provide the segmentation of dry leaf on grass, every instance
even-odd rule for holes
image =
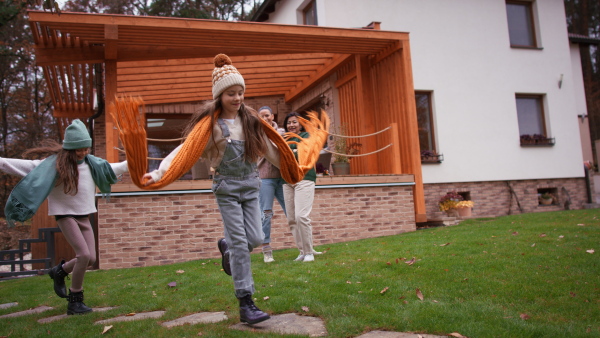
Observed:
[[[169,285],[167,286],[172,287],[174,287],[178,284],[175,282],[171,282],[167,284]]]
[[[113,326],[111,325],[109,326],[104,326],[104,328],[101,334],[104,334],[110,330]]]
[[[424,297],[421,291],[419,291],[421,290],[417,288],[416,290],[416,294],[418,298],[422,301],[424,300]]]
[[[440,247],[450,245],[450,242],[447,243],[439,245]]]
[[[534,243],[530,246],[532,247],[535,247],[536,243]]]
[[[267,300],[271,298],[269,296],[265,296],[263,299],[263,300]]]
[[[137,314],[134,312],[126,314],[126,316],[133,316]]]
[[[411,260],[405,262],[405,264],[411,265],[415,263],[416,259],[414,256]]]
[[[382,294],[383,294],[390,288],[386,287],[379,292]]]
[[[468,337],[464,336],[461,334],[457,332],[453,332],[448,335],[450,336],[460,338],[466,338]]]
[[[182,270],[177,270],[176,273],[181,274],[182,274],[186,271]]]
[[[520,318],[524,320],[526,320],[530,319],[530,316],[524,313],[522,313],[521,315],[520,313]]]
[[[591,250],[586,250],[586,252],[591,254],[595,253],[594,249],[589,249]]]
[[[548,236],[544,233],[543,233],[538,236],[540,237],[544,237]]]
[[[302,306],[301,309],[306,312],[309,312],[309,308],[306,306]]]

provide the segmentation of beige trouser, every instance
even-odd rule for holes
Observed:
[[[314,200],[315,186],[315,182],[307,180],[303,180],[296,184],[285,184],[283,188],[286,210],[286,214],[289,226],[297,246],[302,255],[313,253],[313,248],[312,229],[310,217]]]

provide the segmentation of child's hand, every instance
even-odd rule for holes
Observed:
[[[155,182],[150,173],[146,173],[142,178],[142,183],[143,181],[144,186],[147,186]]]

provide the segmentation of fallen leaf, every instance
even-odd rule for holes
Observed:
[[[512,235],[518,235],[519,233],[515,231],[515,232],[512,233]]]
[[[155,291],[152,291],[153,298],[154,297],[158,296],[157,295]]]
[[[448,335],[450,336],[460,338],[466,338],[468,337],[464,336],[461,334],[457,332],[453,332]]]
[[[532,247],[535,247],[536,243],[534,243],[530,246]]]
[[[109,326],[104,326],[104,328],[101,334],[104,334],[110,330],[113,326],[111,325]]]
[[[595,253],[594,249],[589,249],[591,250],[586,250],[586,252],[591,254]]]
[[[172,287],[174,287],[178,284],[175,282],[171,282],[167,284],[169,285],[167,286]]]
[[[133,316],[137,314],[134,312],[126,314],[126,316]]]
[[[570,296],[572,297],[576,297],[576,294],[574,292],[570,292]]]
[[[405,262],[405,264],[411,265],[415,263],[416,259],[414,256],[411,260]]]
[[[530,319],[530,316],[524,313],[522,313],[521,315],[520,313],[520,318],[524,320],[526,320]]]
[[[548,236],[544,233],[543,233],[538,236],[540,237],[544,237]]]
[[[346,281],[347,284],[352,284],[352,282],[350,281]]]
[[[263,299],[263,300],[267,300],[271,298],[269,296],[265,296]]]
[[[388,265],[391,265],[391,263],[389,262],[385,263]]]
[[[446,243],[444,244],[439,245],[441,246],[446,246],[450,244],[451,243]]]
[[[561,238],[561,239],[565,237],[562,235],[561,235],[557,238]]]
[[[434,303],[438,303],[438,301],[437,300],[433,300]]]
[[[395,261],[396,263],[397,265],[399,263],[399,259],[397,257]]]
[[[185,272],[184,270],[177,270],[176,273],[181,274]]]
[[[585,226],[585,224],[576,224],[579,226]]]
[[[309,308],[305,306],[302,306],[301,309],[306,312],[309,312]]]
[[[382,294],[384,293],[390,288],[386,287],[384,289],[379,292]]]
[[[417,287],[416,292],[416,294],[418,298],[422,301],[424,300],[424,298],[422,293]]]

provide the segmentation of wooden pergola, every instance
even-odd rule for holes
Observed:
[[[398,131],[390,137],[395,146],[377,155],[376,159],[360,160],[355,163],[361,174],[413,174],[415,183],[414,202],[417,223],[426,220],[408,33],[382,31],[377,29],[353,29],[173,18],[74,13],[63,12],[59,15],[47,12],[29,11],[29,20],[35,42],[37,64],[43,68],[54,106],[54,116],[59,119],[88,118],[95,114],[93,106],[97,64],[102,66],[105,106],[109,108],[117,95],[141,96],[147,105],[196,102],[212,98],[211,89],[212,60],[217,53],[228,54],[246,81],[246,97],[281,96],[288,102],[292,102],[335,73],[338,79],[334,86],[338,89],[340,115],[350,135],[366,135],[395,124]],[[106,114],[106,155],[110,162],[118,161],[118,135],[109,114]],[[391,141],[387,139],[364,144],[362,150],[367,153]]]

